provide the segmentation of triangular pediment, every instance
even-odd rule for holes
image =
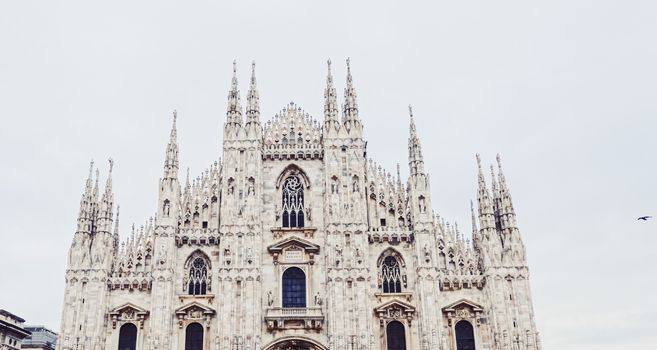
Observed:
[[[310,253],[315,253],[319,252],[320,247],[319,246],[308,241],[294,236],[287,238],[268,247],[268,251],[273,253],[282,251],[289,248],[298,248]]]
[[[138,315],[143,314],[147,314],[150,312],[149,311],[142,308],[131,303],[126,303],[114,308],[111,312],[110,310],[110,314],[118,314],[129,313],[131,312]]]
[[[375,310],[376,313],[383,313],[391,309],[399,309],[406,313],[415,313],[415,307],[411,304],[397,299],[393,299],[382,304],[376,307]]]
[[[474,311],[476,312],[481,311],[483,311],[483,307],[480,305],[476,303],[466,299],[461,299],[457,301],[442,308],[443,312],[452,312],[456,310],[457,309],[465,307],[470,308]]]
[[[191,302],[191,303],[184,305],[179,308],[175,310],[175,314],[179,314],[177,315],[183,314],[198,313],[207,314],[211,315],[215,313],[215,310],[198,302]]]

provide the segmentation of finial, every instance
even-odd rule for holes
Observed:
[[[233,61],[233,72],[235,77],[236,73],[236,69],[237,71],[236,64],[237,64],[235,58]]]
[[[331,73],[331,61],[330,57],[327,61],[327,63],[329,74]]]
[[[408,107],[410,118],[413,119],[413,114],[412,105],[410,104],[409,103]]]
[[[501,174],[502,170],[501,157],[499,153],[496,155],[496,159],[498,166],[499,171]]]
[[[350,58],[347,58],[346,61],[348,75],[351,76],[350,65]]]
[[[190,169],[191,168],[187,167],[186,177],[186,181],[187,185],[189,185]]]
[[[477,153],[476,156],[477,163],[480,173],[481,171],[481,159],[480,154]]]
[[[113,168],[114,162],[112,158],[111,157],[108,159],[109,163],[109,175],[111,176]]]
[[[401,164],[397,163],[397,175],[398,179],[401,179],[400,172],[400,165]]]
[[[254,59],[252,62],[252,75],[256,74],[255,73],[255,69],[256,63]]]

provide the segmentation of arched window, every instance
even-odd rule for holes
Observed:
[[[405,330],[404,326],[401,322],[397,321],[392,321],[387,324],[386,330],[387,350],[406,350],[405,335]]]
[[[136,350],[137,328],[134,324],[130,323],[125,323],[127,324],[122,325],[120,329],[118,350]]]
[[[203,295],[207,293],[208,288],[209,284],[208,275],[208,263],[203,257],[197,256],[192,258],[191,262],[189,265],[189,271],[187,283],[186,287],[189,295]]]
[[[306,308],[306,282],[305,273],[300,268],[292,267],[285,270],[282,280],[282,307],[287,308]]]
[[[381,269],[382,287],[384,293],[400,293],[402,290],[401,286],[402,284],[402,278],[399,263],[395,257],[391,256],[387,256],[384,260]]]
[[[192,323],[187,326],[186,330],[185,343],[185,350],[203,350],[203,337],[204,337],[202,324],[196,323]]]
[[[457,350],[475,350],[475,342],[473,328],[470,322],[463,320],[456,323],[455,328],[456,340]]]
[[[286,179],[283,186],[282,199],[282,227],[287,227],[292,228],[299,227],[304,227],[305,216],[304,209],[304,205],[303,184],[297,176],[293,175]]]

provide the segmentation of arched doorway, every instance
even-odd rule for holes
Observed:
[[[455,326],[456,340],[457,350],[475,350],[475,340],[474,335],[473,328],[470,322],[464,320],[460,320]]]
[[[185,343],[185,350],[203,350],[203,337],[204,339],[203,329],[202,325],[198,323],[192,323],[187,326],[186,330]]]
[[[130,323],[125,323],[127,324],[122,325],[120,329],[119,336],[119,341],[118,350],[136,350],[137,328],[134,324]]]
[[[328,350],[328,348],[317,342],[309,338],[297,336],[290,336],[275,340],[271,343],[263,347],[263,350]]]
[[[401,322],[397,321],[392,321],[387,324],[386,330],[387,350],[406,350],[405,335],[405,327]]]

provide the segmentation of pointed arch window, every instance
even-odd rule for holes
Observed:
[[[399,262],[395,257],[391,256],[386,256],[381,267],[382,288],[384,293],[400,293],[402,290],[402,276]]]
[[[282,284],[282,307],[287,308],[306,308],[306,277],[304,271],[297,267],[290,267],[283,272]]]
[[[120,329],[119,336],[119,341],[118,350],[136,350],[137,328],[134,324],[130,323],[125,323],[127,324],[122,325]]]
[[[201,324],[195,322],[188,325],[186,329],[185,340],[185,350],[203,350],[203,344],[204,332],[203,328]]]
[[[287,228],[299,228],[304,227],[305,222],[304,201],[303,185],[300,179],[296,175],[292,175],[285,180],[282,193],[282,227]]]
[[[397,321],[392,321],[387,324],[386,330],[387,350],[406,350],[405,335],[405,327],[401,322]]]
[[[471,323],[462,319],[461,321],[457,322],[455,326],[455,330],[457,350],[475,350],[475,342],[473,328]]]
[[[186,284],[186,288],[189,295],[205,295],[210,288],[210,283],[208,270],[210,269],[206,259],[200,256],[191,257],[191,262],[188,268],[188,274]]]

